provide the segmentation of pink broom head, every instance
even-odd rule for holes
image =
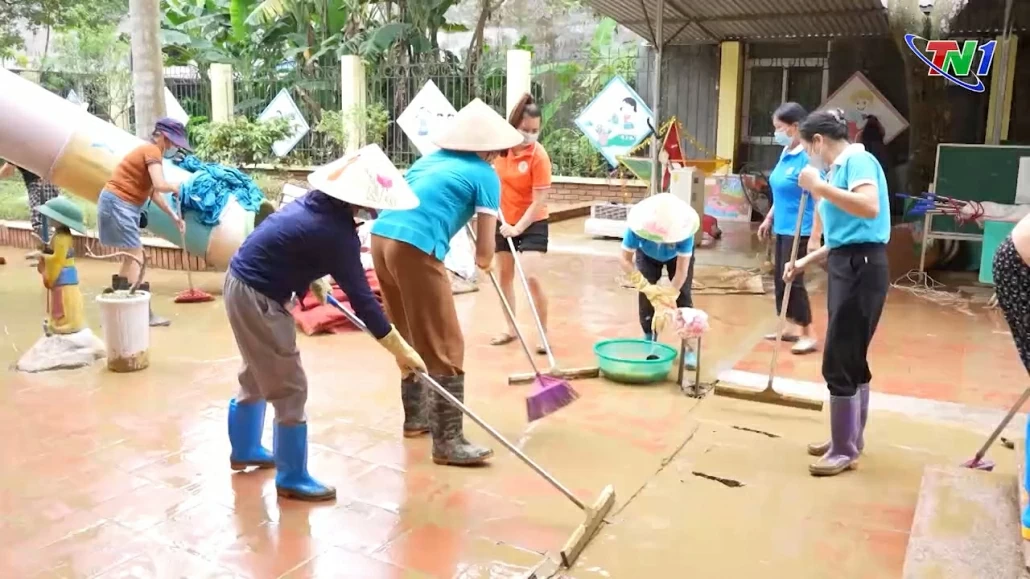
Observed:
[[[992,472],[995,466],[995,462],[989,459],[974,457],[961,465],[965,468],[984,471]]]
[[[566,380],[550,376],[538,375],[536,382],[537,387],[535,392],[526,398],[528,420],[531,422],[552,414],[570,404],[580,396]]]

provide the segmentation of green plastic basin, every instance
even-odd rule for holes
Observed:
[[[597,343],[594,347],[594,352],[597,357],[599,369],[606,378],[616,382],[630,384],[649,384],[664,380],[668,375],[677,357],[677,350],[665,344],[642,339],[609,339]]]

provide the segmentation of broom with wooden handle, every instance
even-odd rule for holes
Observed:
[[[427,373],[422,371],[414,373],[423,383],[454,406],[544,479],[585,513],[586,520],[576,528],[561,550],[562,563],[567,567],[571,566],[594,535],[615,503],[615,494],[612,485],[607,485],[593,504],[589,506],[583,502],[570,490],[466,406]],[[371,335],[364,323],[353,313],[345,308],[329,293],[326,297],[326,303],[340,311],[353,325],[367,334]]]
[[[192,274],[189,262],[189,257],[186,249],[185,228],[180,232],[181,244],[181,254],[184,268],[187,275],[188,285],[188,289],[177,294],[174,300],[175,303],[196,303],[209,302],[214,300],[213,296],[201,290],[195,289],[192,279]],[[183,200],[180,197],[179,204],[179,208],[180,218],[184,220]]]

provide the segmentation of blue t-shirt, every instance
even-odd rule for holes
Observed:
[[[383,237],[405,242],[442,261],[448,252],[451,239],[477,212],[498,215],[501,187],[499,178],[493,167],[475,153],[441,150],[418,159],[406,172],[405,178],[420,201],[419,207],[408,210],[383,211],[372,225],[371,233]]]
[[[876,158],[865,150],[861,144],[851,144],[837,158],[831,167],[828,180],[831,185],[840,189],[851,191],[864,184],[876,185],[879,202],[879,210],[877,216],[871,219],[858,217],[846,212],[824,199],[820,201],[818,209],[823,225],[823,233],[826,245],[832,249],[846,245],[864,243],[888,243],[890,238],[890,217],[888,188],[885,175],[881,166]]]
[[[693,235],[677,243],[659,243],[643,238],[627,228],[622,245],[623,249],[627,251],[640,251],[650,258],[665,263],[678,257],[692,254],[694,246],[694,239]]]
[[[785,148],[777,164],[769,176],[769,183],[772,191],[774,207],[773,220],[773,233],[778,235],[794,236],[798,211],[803,190],[798,184],[798,175],[809,163],[809,158],[802,145],[792,150]],[[815,202],[809,197],[806,204],[800,235],[807,236],[811,235]]]
[[[231,260],[229,270],[238,279],[265,296],[279,303],[286,303],[294,293],[306,295],[310,282],[330,274],[346,295],[355,312],[376,338],[384,338],[392,329],[371,289],[360,259],[361,245],[357,232],[351,205],[329,197],[320,191],[312,191],[267,217],[245,240]]]

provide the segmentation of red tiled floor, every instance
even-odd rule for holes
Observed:
[[[981,312],[973,316],[939,306],[897,290],[892,290],[869,353],[874,389],[878,392],[995,408],[1008,408],[1015,402],[1025,385],[1026,373],[1020,362],[1007,327],[998,312]],[[789,353],[790,344],[783,344],[778,362],[777,376],[812,382],[821,382],[821,352],[798,357]],[[756,344],[747,355],[735,364],[735,369],[764,374],[768,372],[773,344],[763,341]],[[825,333],[825,294],[817,291],[812,300],[817,336]]]
[[[309,379],[310,469],[314,475],[339,488],[336,503],[309,505],[276,497],[273,471],[229,472],[225,423],[228,401],[235,393],[238,358],[220,303],[177,306],[170,299],[182,286],[182,273],[154,272],[155,310],[172,316],[173,326],[151,332],[151,368],[131,375],[114,375],[102,367],[34,375],[7,373],[0,392],[0,576],[209,577],[515,577],[548,553],[557,551],[583,518],[582,512],[468,420],[465,435],[497,453],[486,468],[456,470],[431,463],[431,438],[402,439],[397,367],[379,345],[356,333],[298,340]],[[526,423],[525,398],[532,386],[509,386],[508,375],[528,369],[518,346],[492,347],[487,342],[504,324],[489,286],[455,300],[466,338],[466,400],[469,406],[588,503],[606,483],[616,486],[620,512],[631,497],[647,496],[657,475],[665,477],[663,502],[626,527],[617,522],[587,550],[587,559],[606,553],[634,564],[635,553],[619,551],[620,535],[630,526],[640,549],[662,542],[670,558],[681,552],[675,534],[686,525],[701,528],[707,521],[692,518],[691,509],[704,507],[717,518],[710,488],[692,485],[691,506],[664,534],[649,524],[682,498],[691,465],[669,463],[700,428],[695,418],[699,404],[670,384],[629,388],[601,380],[573,381],[580,400],[557,414],[532,424]],[[879,389],[974,403],[1001,404],[1017,389],[1007,336],[992,325],[938,312],[892,297],[873,355]],[[556,255],[545,279],[553,311],[551,336],[560,366],[593,366],[592,344],[602,337],[637,336],[636,297],[616,284],[617,264],[608,257]],[[705,344],[706,373],[730,359],[773,320],[769,296],[699,296],[696,301],[714,320]],[[4,269],[0,297],[9,334],[0,334],[0,364],[6,365],[35,341],[40,313],[38,279],[27,269]],[[904,526],[903,500],[886,507],[852,505],[868,514],[858,517],[837,513],[805,526],[806,534],[844,524],[850,540],[865,541],[882,554],[881,576],[896,576],[899,526]],[[91,323],[99,328],[91,293],[110,273],[110,265],[86,261],[80,269]],[[776,504],[780,496],[795,498],[794,480],[760,473],[750,479],[769,482],[767,507],[783,517],[791,509]],[[818,357],[783,358],[784,367],[801,379],[818,379]],[[768,360],[769,346],[761,343],[738,367],[761,368]],[[217,295],[219,275],[197,275],[199,287]],[[745,532],[770,534],[778,522],[757,520]],[[533,327],[521,303],[520,327]],[[1001,384],[980,378],[990,368]],[[715,445],[695,450],[701,461]],[[735,461],[747,467],[765,456]],[[271,446],[270,419],[263,442]],[[919,326],[922,338],[904,333]],[[16,254],[0,249],[12,263]]]

